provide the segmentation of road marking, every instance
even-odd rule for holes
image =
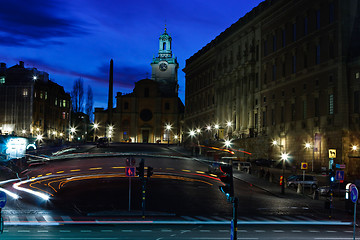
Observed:
[[[264,230],[255,230],[255,232],[260,233],[267,232]]]
[[[46,176],[51,175],[53,174],[51,173],[47,173]]]
[[[196,171],[196,173],[205,174],[205,172],[201,171]]]
[[[101,170],[103,168],[101,167],[97,167],[93,168],[89,168],[89,170]]]
[[[244,233],[249,231],[245,230],[238,230],[238,232],[244,232]]]
[[[111,167],[115,169],[121,169],[126,167]]]
[[[31,231],[29,230],[18,230],[19,233],[29,233]]]
[[[133,232],[133,230],[120,230],[123,232]]]
[[[72,231],[68,230],[59,230],[59,232],[64,233],[68,233]]]
[[[328,230],[325,232],[332,233],[336,233],[337,231],[332,230]]]
[[[92,232],[92,230],[83,230],[79,231],[84,233],[87,232]]]
[[[72,172],[80,171],[80,169],[72,169],[74,170],[69,170]]]
[[[165,168],[168,170],[174,170],[174,168]]]
[[[192,172],[190,170],[184,169],[181,171],[188,172]]]
[[[64,171],[59,171],[55,173],[61,174],[59,173],[64,173]]]
[[[211,232],[211,230],[198,230],[201,232]]]
[[[315,230],[309,230],[309,232],[313,233],[317,233],[321,231]]]
[[[40,233],[43,232],[44,232],[44,233],[49,231],[47,230],[40,230],[36,231]]]
[[[161,232],[172,232],[172,230],[170,229],[162,229]]]
[[[283,233],[285,231],[283,230],[273,230],[273,232],[279,233]]]
[[[101,232],[113,232],[113,230],[101,230]]]
[[[226,232],[229,232],[231,230],[217,230],[220,232],[224,232],[222,233]]]
[[[152,232],[152,230],[141,230],[141,232]]]
[[[292,230],[293,233],[299,233],[303,231],[300,230]]]
[[[209,174],[209,175],[215,177],[219,177],[217,175],[213,174]]]

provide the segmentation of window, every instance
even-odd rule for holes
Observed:
[[[276,35],[274,35],[273,38],[273,51],[276,51],[277,48],[276,43],[277,45],[276,39]]]
[[[295,121],[295,105],[293,102],[291,105],[291,120],[294,121]]]
[[[320,10],[316,10],[316,28],[317,30],[320,29]]]
[[[329,96],[329,114],[332,115],[334,114],[334,96],[335,95],[331,94]]]
[[[335,44],[331,43],[329,45],[329,57],[330,59],[334,58],[334,45]]]
[[[4,84],[5,82],[5,77],[3,76],[1,77],[0,78],[0,84]]]
[[[303,102],[303,119],[304,121],[307,117],[307,102],[305,99]]]
[[[66,118],[66,113],[64,112],[62,112],[62,119],[65,120]]]
[[[285,62],[283,62],[282,67],[282,76],[285,77],[286,73],[286,66]]]
[[[354,113],[360,113],[360,102],[359,104],[360,98],[359,98],[360,96],[359,91],[355,91],[354,94]]]
[[[272,81],[275,81],[276,79],[276,67],[275,63],[272,67]]]
[[[163,50],[166,50],[166,42],[163,42]]]
[[[47,100],[47,92],[45,92],[45,100]]]
[[[284,123],[284,106],[281,106],[281,123]]]
[[[304,54],[304,68],[307,68],[307,56],[308,55]]]
[[[335,16],[334,11],[334,3],[330,3],[329,8],[329,23],[335,22],[334,21],[334,14]]]
[[[149,88],[145,88],[144,91],[144,97],[149,97]]]
[[[296,73],[296,55],[293,55],[292,58],[292,73]]]
[[[266,125],[266,111],[267,110],[263,111],[263,120],[262,118],[263,122],[262,120],[262,126],[265,127]]]
[[[293,37],[293,41],[296,41],[297,36],[296,33],[297,29],[296,28],[296,23],[293,23],[292,27]]]
[[[264,51],[263,49],[264,53],[264,56],[268,55],[267,54],[267,40],[264,40],[263,44],[264,46]]]
[[[55,98],[55,106],[57,106],[58,100],[57,102],[57,98]]]
[[[23,89],[23,94],[22,92],[23,97],[27,97],[28,95],[28,89]]]
[[[304,17],[304,35],[305,37],[308,33],[308,18],[306,17]]]
[[[275,113],[274,109],[271,109],[271,119],[272,125],[275,125]]]
[[[286,45],[286,32],[284,28],[282,31],[282,47],[285,47]]]
[[[255,86],[257,89],[259,86],[259,75],[260,74],[256,73]]]
[[[263,97],[263,102],[266,103],[266,96]]]
[[[40,91],[40,99],[43,99],[43,93],[44,92]]]
[[[317,98],[314,99],[314,105],[315,111],[314,115],[315,113],[315,117],[319,117],[319,99]]]
[[[63,107],[66,107],[66,100],[63,100]]]
[[[255,118],[254,121],[254,127],[257,128],[258,128],[258,115],[256,112],[254,118]]]
[[[355,77],[357,79],[359,79],[360,77],[360,72],[356,72]]]
[[[264,84],[268,83],[267,82],[267,75],[265,70],[264,77]]]
[[[316,49],[316,55],[315,64],[320,64],[320,45],[317,45],[315,51]]]

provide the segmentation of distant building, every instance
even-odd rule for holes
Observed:
[[[58,138],[64,138],[67,136],[69,124],[71,99],[69,94],[65,92],[63,87],[50,80],[47,72],[39,71],[35,68],[24,68],[24,62],[20,61],[17,65],[7,68],[5,63],[1,63],[0,70],[0,129],[2,134],[15,134],[21,136],[25,136],[41,134],[45,137],[53,139]]]
[[[230,138],[235,139],[236,146],[253,153],[252,157],[279,160],[280,152],[289,152],[292,166],[299,169],[301,162],[308,162],[310,170],[320,171],[321,167],[329,169],[329,149],[336,149],[337,153],[333,163],[345,164],[347,176],[354,178],[360,175],[359,147],[360,143],[360,28],[359,1],[325,0],[314,1],[306,0],[291,1],[285,0],[265,0],[187,60],[184,70],[186,77],[186,96],[185,125],[189,127],[219,124],[219,129],[211,129],[221,138]],[[277,144],[271,144],[275,139]]]
[[[152,69],[151,79],[144,79],[135,83],[135,87],[132,93],[127,94],[117,93],[116,100],[116,107],[112,112],[112,119],[108,120],[108,111],[101,108],[95,108],[95,123],[99,123],[99,129],[95,131],[96,136],[100,137],[105,136],[110,137],[112,141],[122,141],[148,143],[164,142],[175,143],[181,141],[181,125],[183,118],[184,106],[178,95],[178,86],[177,75],[178,65],[177,60],[172,53],[172,40],[166,31],[159,37],[159,49],[158,56],[154,58],[151,63]],[[172,127],[166,130],[166,126]],[[111,126],[108,125],[111,121]]]

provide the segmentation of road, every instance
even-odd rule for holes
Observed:
[[[42,164],[31,167],[21,183],[16,179],[12,182],[3,183],[1,187],[19,195],[20,199],[14,199],[9,195],[6,207],[2,210],[5,221],[6,230],[2,236],[6,239],[229,239],[230,222],[232,215],[232,207],[218,187],[222,184],[216,175],[209,173],[206,162],[185,156],[174,148],[169,148],[165,145],[137,144],[113,144],[108,148],[97,148],[89,146],[80,148],[77,155],[67,155],[71,158],[46,161]],[[325,210],[316,204],[301,198],[280,197],[239,179],[234,179],[235,193],[239,200],[238,216],[239,232],[239,239],[327,239],[336,234],[336,238],[342,235],[345,239],[352,236],[350,226],[342,226],[342,221],[330,222],[323,218]],[[137,166],[142,157],[145,161],[145,166],[153,166],[154,175],[147,181],[146,198],[146,209],[144,218],[141,209],[141,183],[138,177],[131,179],[131,211],[129,211],[129,178],[125,176],[126,159],[130,156],[135,157]],[[36,192],[48,196],[50,200],[45,200],[33,193]],[[34,192],[24,191],[25,188]],[[18,184],[15,190],[14,183]]]
[[[220,225],[160,225],[150,224],[146,225],[142,224],[130,225],[70,225],[41,227],[37,226],[9,227],[0,237],[0,239],[15,240],[38,239],[62,239],[73,240],[77,239],[98,240],[125,239],[138,240],[183,240],[187,239],[200,240],[226,240],[230,239],[230,230],[228,226]],[[281,225],[246,225],[244,226],[239,226],[238,233],[238,239],[244,240],[271,239],[282,239],[299,240],[310,239],[319,240],[352,239],[353,234],[351,226],[317,226]],[[357,239],[360,239],[360,235],[357,231]]]

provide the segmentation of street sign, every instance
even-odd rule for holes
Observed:
[[[356,186],[354,185],[351,190],[350,197],[353,203],[357,203],[356,202],[358,198],[358,190]]]
[[[336,164],[336,168],[343,169],[347,168],[346,167],[346,165],[344,164]]]
[[[125,170],[126,176],[129,177],[135,177],[135,167],[126,167]]]
[[[6,196],[5,192],[0,191],[0,208],[3,208],[6,204],[7,199]]]
[[[338,170],[336,171],[335,180],[342,181],[344,180],[344,171],[342,170]]]
[[[336,158],[336,149],[329,149],[329,158]]]
[[[304,162],[302,162],[301,165],[301,169],[303,170],[307,170],[308,168],[308,163]]]

